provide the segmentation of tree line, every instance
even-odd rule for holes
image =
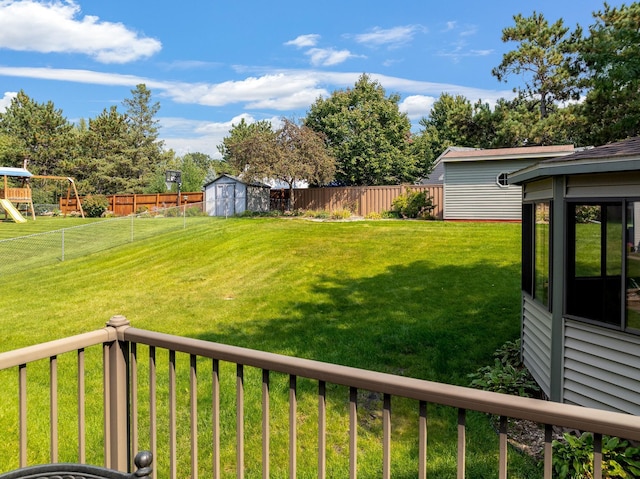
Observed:
[[[234,124],[218,148],[222,159],[217,161],[200,152],[178,157],[159,140],[156,116],[160,106],[151,102],[151,91],[139,84],[123,102],[124,112],[113,106],[87,122],[71,125],[51,102],[39,104],[20,91],[0,118],[0,165],[21,166],[25,160],[33,173],[73,176],[84,194],[164,191],[164,170],[179,169],[183,172],[183,190],[200,190],[206,179],[223,172],[241,175],[247,180],[279,179],[291,188],[301,179],[312,185],[375,185],[408,183],[427,178],[435,160],[449,146],[491,148],[557,144],[598,145],[640,134],[640,3],[612,7],[605,3],[603,9],[593,13],[594,23],[587,28],[566,26],[562,19],[551,22],[535,10],[531,16],[514,15],[512,25],[502,29],[502,42],[515,45],[490,72],[497,80],[507,83],[515,77],[523,80],[511,99],[501,98],[493,104],[480,100],[473,102],[463,96],[444,93],[433,103],[430,114],[419,121],[419,131],[413,132],[408,116],[400,111],[400,95],[387,93],[382,85],[364,73],[351,88],[334,91],[329,97],[316,99],[302,120],[283,118],[275,125],[266,120]]]

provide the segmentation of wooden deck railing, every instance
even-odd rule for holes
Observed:
[[[273,374],[288,375],[288,476],[296,478],[299,454],[297,443],[300,425],[297,407],[299,381],[313,381],[317,389],[317,445],[316,449],[318,478],[327,476],[327,436],[331,429],[327,420],[327,391],[329,385],[347,386],[348,392],[349,475],[354,479],[358,474],[358,390],[374,391],[382,395],[381,477],[390,478],[392,468],[392,402],[404,397],[415,402],[418,422],[415,440],[418,452],[415,469],[421,479],[427,476],[427,403],[456,408],[458,418],[457,477],[464,478],[466,465],[466,419],[468,410],[500,416],[498,477],[507,478],[507,418],[525,419],[545,425],[544,478],[552,478],[551,430],[554,425],[594,433],[596,447],[594,458],[596,477],[601,477],[602,450],[600,446],[603,434],[640,441],[640,417],[488,392],[247,349],[133,328],[123,316],[112,317],[104,329],[65,339],[0,354],[0,371],[16,369],[19,404],[15,427],[0,425],[3,431],[19,430],[18,464],[4,468],[26,466],[31,447],[42,447],[28,441],[27,415],[39,413],[27,409],[27,369],[38,360],[49,361],[49,453],[51,462],[56,462],[62,446],[58,440],[58,358],[66,354],[77,354],[77,431],[78,462],[86,460],[86,423],[96,424],[96,418],[86,417],[85,348],[103,345],[103,389],[97,392],[104,398],[104,466],[126,471],[131,465],[133,451],[150,448],[156,461],[160,442],[168,452],[164,465],[153,464],[154,477],[199,477],[201,457],[210,458],[211,477],[218,478],[230,468],[221,462],[221,436],[225,430],[235,429],[235,469],[237,478],[245,475],[245,400],[251,396],[245,393],[245,372],[248,368],[261,370],[262,477],[270,477],[272,396],[270,382]],[[235,423],[228,425],[229,415],[222,413],[221,396],[226,394],[220,376],[222,362],[235,365],[234,409]],[[202,396],[202,382],[211,385],[206,403],[210,405],[210,441],[204,446],[200,442],[199,419]],[[176,378],[182,374],[176,355],[185,355],[189,358],[186,386]],[[210,361],[210,378],[205,381],[199,377],[198,366],[202,361]],[[160,356],[165,364],[166,377],[158,375]],[[148,350],[148,361],[141,362],[141,346]],[[186,439],[182,433],[186,427],[189,431]],[[4,391],[11,389],[5,380]]]

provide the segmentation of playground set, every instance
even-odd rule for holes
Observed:
[[[71,189],[76,199],[80,214],[84,219],[84,215],[74,180],[70,177],[66,177],[45,175],[34,175],[25,168],[5,167],[0,167],[0,175],[3,179],[2,189],[0,189],[0,207],[4,212],[5,216],[5,220],[10,219],[18,223],[23,223],[27,221],[20,211],[21,204],[26,208],[27,214],[30,212],[32,219],[36,219],[32,198],[32,192],[30,184],[30,179],[47,179],[68,182],[67,199],[71,196]],[[9,179],[11,177],[11,186]]]

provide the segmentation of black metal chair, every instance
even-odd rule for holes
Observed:
[[[98,466],[74,463],[56,463],[30,466],[11,471],[0,475],[0,479],[109,479],[151,479],[152,469],[152,454],[148,451],[141,451],[135,457],[134,462],[137,468],[135,472],[129,473],[122,472]]]

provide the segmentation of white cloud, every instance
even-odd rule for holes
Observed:
[[[305,35],[300,35],[295,39],[287,42],[284,44],[288,46],[290,45],[299,48],[313,47],[317,45],[318,40],[320,39],[320,35],[316,34],[309,34]]]
[[[349,50],[335,50],[331,48],[327,48],[323,49],[319,48],[313,48],[304,53],[310,57],[312,66],[331,66],[339,64],[354,56]]]
[[[418,120],[429,115],[432,107],[437,98],[433,96],[419,95],[410,95],[403,99],[399,104],[399,110],[402,112],[407,114],[410,120]]]
[[[355,40],[359,43],[365,44],[371,46],[381,46],[386,45],[390,47],[398,47],[412,41],[416,33],[421,32],[426,32],[426,28],[420,25],[408,25],[404,26],[399,26],[388,29],[383,29],[378,27],[374,27],[371,32],[355,35]]]
[[[75,53],[87,55],[102,63],[125,63],[151,56],[161,50],[161,42],[155,39],[142,36],[120,23],[105,22],[94,16],[86,15],[81,18],[80,7],[73,0],[42,3],[32,0],[0,0],[0,48],[21,51],[31,51],[43,53]]]
[[[83,70],[42,68],[4,67],[0,66],[0,75],[104,85],[133,87],[142,83],[159,95],[170,99],[178,103],[195,104],[216,107],[235,104],[244,104],[244,107],[276,109],[282,111],[308,108],[317,97],[329,95],[329,91],[353,86],[362,73],[358,72],[340,72],[309,70],[288,70],[247,77],[243,79],[216,83],[193,83],[160,81],[143,77]],[[370,73],[370,78],[379,82],[387,92],[396,92],[408,95],[426,95],[438,97],[444,92],[456,95],[463,95],[471,101],[479,99],[491,102],[501,98],[512,98],[515,94],[510,90],[491,90],[472,88],[459,85],[420,81],[380,74]]]
[[[180,103],[188,103],[212,106],[220,106],[237,103],[246,103],[245,108],[265,108],[283,111],[308,107],[318,96],[326,94],[326,90],[318,86],[318,81],[310,72],[291,72],[287,73],[266,74],[258,77],[248,77],[242,80],[224,82],[216,84],[175,84],[166,89],[163,94]]]
[[[163,117],[159,118],[160,136],[165,143],[166,148],[174,150],[178,157],[189,153],[197,152],[206,154],[215,159],[220,159],[221,155],[217,149],[234,125],[239,124],[243,118],[246,123],[251,124],[257,121],[255,117],[246,113],[234,117],[227,121],[220,122],[195,121],[182,118]],[[281,122],[279,117],[267,118],[275,129],[280,128]]]
[[[0,113],[4,112],[10,105],[13,98],[17,97],[17,92],[5,92],[3,97],[1,98],[0,99]]]

